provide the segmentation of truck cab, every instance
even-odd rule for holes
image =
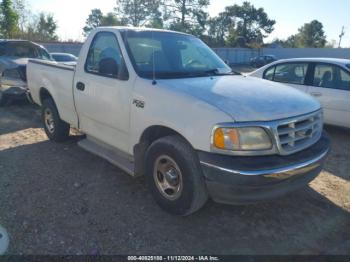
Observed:
[[[280,84],[242,76],[232,71],[215,53],[196,37],[186,34],[163,30],[122,27],[104,27],[93,30],[82,49],[76,67],[49,62],[31,60],[28,66],[28,84],[34,101],[42,107],[42,117],[46,133],[50,139],[57,142],[64,141],[68,136],[70,127],[78,128],[88,136],[78,143],[81,147],[108,160],[133,176],[145,176],[150,190],[156,201],[164,210],[177,215],[189,215],[200,209],[209,197],[218,202],[232,204],[247,204],[278,197],[306,185],[320,173],[330,147],[329,139],[323,130],[322,108],[316,100],[296,90]]]

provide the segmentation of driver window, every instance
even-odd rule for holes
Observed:
[[[112,33],[108,32],[97,33],[90,47],[87,58],[85,66],[85,70],[90,73],[99,75],[107,77],[118,78],[119,72],[122,65],[122,60],[123,60],[119,46],[116,36]]]
[[[264,74],[264,79],[266,79],[272,81],[273,81],[274,76],[275,72],[275,68],[277,67],[274,66],[272,67],[267,70],[266,71]]]
[[[293,84],[304,85],[308,68],[308,64],[306,63],[291,63],[289,64],[284,64],[276,66],[275,74],[274,75],[274,81],[278,82],[287,83]]]

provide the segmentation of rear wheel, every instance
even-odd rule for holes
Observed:
[[[208,195],[200,165],[196,154],[190,145],[183,139],[177,136],[168,136],[160,139],[153,143],[147,151],[146,160],[146,178],[153,196],[160,207],[171,214],[184,216],[192,214],[201,208],[207,201]]]
[[[49,139],[56,142],[62,142],[68,139],[69,135],[70,127],[70,125],[60,119],[57,108],[53,100],[51,99],[47,99],[43,101],[42,108],[42,120],[44,124],[44,129]]]

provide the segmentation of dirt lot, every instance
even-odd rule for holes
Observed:
[[[55,144],[48,141],[41,128],[39,112],[36,107],[25,104],[16,104],[0,109],[0,224],[8,230],[11,240],[9,254],[186,254],[192,253],[221,254],[350,254],[350,146],[350,131],[336,128],[327,128],[333,140],[333,151],[328,161],[324,172],[313,182],[311,186],[275,202],[243,207],[236,207],[221,205],[209,202],[203,210],[193,216],[185,218],[173,217],[163,212],[156,206],[146,188],[143,179],[135,180],[105,161],[79,148],[76,143],[80,136],[72,136],[71,141],[63,144]]]

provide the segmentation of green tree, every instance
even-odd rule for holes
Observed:
[[[152,28],[163,29],[164,27],[164,23],[162,18],[160,17],[155,17],[153,18],[152,18],[150,22],[146,24],[146,27]]]
[[[124,25],[117,17],[114,13],[110,12],[111,13],[107,13],[107,15],[104,15],[102,16],[100,26],[119,26]]]
[[[220,13],[217,17],[211,18],[208,22],[208,34],[206,37],[207,39],[206,43],[213,47],[224,47],[226,44],[226,40],[232,28],[233,30],[235,25],[234,21],[229,17],[223,13]]]
[[[35,35],[36,41],[57,41],[58,37],[56,33],[57,28],[57,24],[52,14],[39,13],[39,20],[37,24],[37,27],[35,31]]]
[[[86,24],[84,28],[83,29],[84,33],[82,33],[86,36],[95,28],[100,26],[101,25],[101,21],[103,17],[103,14],[101,10],[99,9],[93,9],[89,15],[86,21]]]
[[[245,2],[241,5],[237,5],[229,6],[225,8],[225,12],[222,13],[221,16],[226,16],[227,20],[235,21],[234,28],[229,28],[230,34],[228,37],[229,42],[227,43],[231,46],[235,46],[244,43],[248,46],[255,47],[261,46],[263,43],[263,39],[273,32],[276,21],[269,18],[267,14],[263,8],[257,8],[253,5],[248,2]]]
[[[104,15],[100,9],[93,9],[87,18],[85,27],[83,29],[83,33],[86,37],[94,28],[101,26],[117,26],[124,25],[118,18],[115,14],[111,12],[106,15]]]
[[[2,34],[4,38],[12,38],[17,34],[19,30],[18,25],[19,16],[13,8],[13,4],[11,0],[3,0],[0,5],[1,11],[0,26]]]
[[[302,48],[324,48],[327,42],[325,33],[323,29],[323,24],[316,20],[314,20],[309,23],[304,24],[298,31],[299,31],[297,35],[295,36],[296,46]]]
[[[115,8],[116,15],[123,24],[131,25],[136,27],[140,26],[144,26],[148,23],[152,22],[159,13],[160,0],[117,0],[116,2],[117,6]]]
[[[209,16],[205,9],[209,4],[209,0],[165,0],[164,4],[166,21],[168,19],[168,27],[173,30],[180,31],[193,34],[199,36],[201,36],[206,29],[206,25],[208,21]]]
[[[31,11],[27,8],[28,4],[27,4],[26,0],[13,0],[13,4],[12,5],[15,12],[17,13],[18,17],[18,26],[22,35],[25,33],[27,25],[32,16]]]
[[[316,20],[314,20],[309,23],[305,23],[303,26],[298,29],[298,33],[289,37],[284,41],[279,39],[279,43],[284,47],[289,48],[321,48],[326,47],[327,43],[325,32],[324,32],[322,23]],[[328,46],[334,46],[336,43],[328,43]]]

